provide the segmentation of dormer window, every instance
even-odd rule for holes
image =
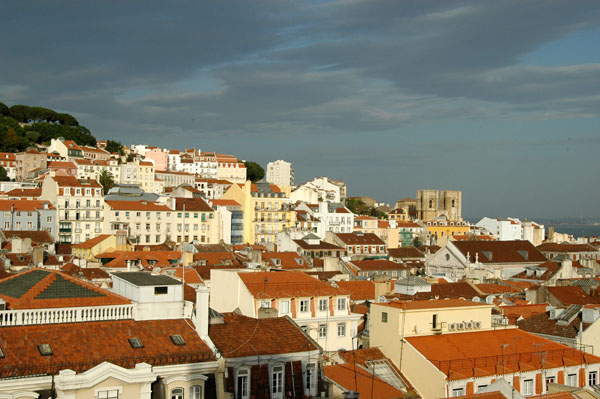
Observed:
[[[144,346],[142,342],[139,338],[135,337],[131,338],[128,339],[128,340],[132,348],[136,349],[141,348],[145,347]]]
[[[38,349],[41,355],[44,356],[49,356],[53,355],[53,351],[50,345],[51,344],[39,344],[38,347]]]
[[[173,343],[174,344],[178,346],[182,346],[186,344],[185,341],[181,335],[177,334],[175,335],[171,335],[170,338]]]

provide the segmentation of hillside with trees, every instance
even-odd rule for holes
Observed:
[[[32,107],[24,105],[16,105],[9,107],[0,102],[0,152],[20,152],[31,146],[44,143],[49,144],[52,138],[61,137],[72,140],[81,145],[88,145],[95,146],[97,140],[86,127],[80,125],[76,118],[68,114],[56,112],[50,109],[39,107]]]

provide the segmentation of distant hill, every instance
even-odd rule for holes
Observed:
[[[0,102],[0,152],[19,152],[34,144],[49,143],[52,138],[63,137],[74,141],[78,144],[95,146],[97,140],[86,127],[80,125],[76,118],[66,113],[58,113],[50,109],[23,105],[16,105],[9,107]]]

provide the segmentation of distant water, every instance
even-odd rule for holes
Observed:
[[[581,237],[585,236],[590,237],[594,236],[596,237],[600,237],[600,223],[596,224],[572,224],[566,223],[564,224],[560,223],[558,224],[553,224],[556,232],[561,233],[571,234],[576,237]],[[548,229],[551,224],[546,224],[546,234],[548,231]]]

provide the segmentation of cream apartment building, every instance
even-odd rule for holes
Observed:
[[[295,213],[292,208],[289,193],[289,187],[286,191],[277,186],[263,182],[253,183],[246,181],[243,185],[239,184],[232,185],[225,193],[221,199],[232,199],[241,205],[244,214],[243,227],[243,239],[245,243],[254,244],[259,244],[274,243],[277,233],[295,225]]]
[[[96,180],[78,179],[72,176],[48,176],[43,180],[41,199],[48,200],[54,204],[57,210],[58,226],[58,242],[77,244],[90,239],[102,233],[104,200],[101,186]]]
[[[360,314],[350,313],[350,298],[348,292],[312,277],[302,272],[293,271],[277,272],[260,272],[249,270],[238,271],[232,270],[211,270],[211,284],[210,307],[220,312],[230,312],[239,308],[243,315],[256,318],[263,315],[280,316],[288,316],[326,351],[336,351],[342,349],[350,350],[357,345],[353,340],[357,333],[357,328],[361,318]]]

